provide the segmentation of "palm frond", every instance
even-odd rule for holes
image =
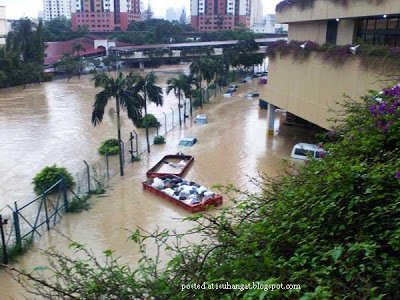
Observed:
[[[104,90],[95,95],[95,99],[96,98],[95,102],[93,106],[94,108],[92,114],[92,118],[91,123],[95,126],[101,123],[104,115],[106,104],[107,106],[108,101],[111,97],[111,96],[107,90]]]

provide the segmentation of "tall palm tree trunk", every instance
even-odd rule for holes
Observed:
[[[120,113],[120,109],[119,100],[117,96],[116,99],[116,105],[117,121],[118,139],[119,154],[120,170],[120,176],[124,176],[124,172],[123,161],[122,157],[123,157],[122,149],[121,144],[122,143],[121,136],[121,132]]]
[[[186,124],[186,107],[187,109],[186,101],[187,103],[186,98],[182,101],[184,101],[184,105],[183,103],[184,109],[184,115],[183,113],[184,124]]]
[[[181,97],[180,88],[178,91],[179,95],[178,93],[178,103],[179,119],[179,123],[181,127],[182,123],[181,117],[182,119],[181,112]]]
[[[202,81],[200,78],[200,85],[199,83],[200,89],[200,107],[202,110],[203,106],[203,94],[202,85]]]
[[[150,153],[150,149],[149,132],[148,123],[146,120],[145,124],[146,136],[147,148],[147,152]],[[145,119],[147,115],[147,96],[146,94],[144,95],[144,99],[145,107],[144,105],[145,113]]]
[[[190,116],[193,117],[193,116],[192,112],[193,114],[192,107],[192,96],[191,94],[189,99],[190,101]]]

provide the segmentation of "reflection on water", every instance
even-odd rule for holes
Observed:
[[[291,148],[295,143],[310,141],[311,135],[308,130],[300,128],[280,126],[274,137],[267,136],[267,111],[258,109],[258,100],[250,100],[243,97],[246,92],[258,90],[254,82],[240,87],[237,95],[231,98],[218,97],[210,104],[205,106],[202,112],[208,115],[209,123],[204,125],[197,125],[189,122],[181,128],[177,127],[166,136],[167,144],[154,146],[151,155],[145,155],[141,161],[127,167],[127,176],[114,178],[107,198],[98,198],[90,211],[64,217],[58,229],[73,239],[87,244],[98,256],[106,249],[114,249],[124,262],[134,263],[137,258],[137,250],[132,243],[128,241],[129,231],[139,227],[150,230],[156,227],[184,230],[190,225],[176,219],[187,216],[187,212],[149,193],[142,190],[141,182],[145,179],[145,172],[165,155],[181,151],[195,156],[195,162],[185,177],[210,187],[214,184],[223,184],[232,183],[243,189],[252,189],[248,178],[262,172],[270,176],[277,176],[282,166],[281,160],[290,156]],[[73,168],[80,164],[80,159],[97,159],[97,147],[103,139],[116,136],[114,125],[107,116],[99,128],[93,128],[90,123],[91,106],[95,92],[89,78],[83,78],[79,81],[74,79],[69,84],[62,80],[24,89],[18,88],[0,91],[0,139],[3,143],[0,149],[1,162],[0,177],[1,195],[8,195],[0,199],[2,205],[25,197],[31,188],[30,183],[32,176],[45,165],[55,162]],[[51,244],[64,251],[68,251],[68,242],[52,230],[36,242],[36,246],[44,248]],[[17,297],[22,290],[2,271],[0,277],[0,298]],[[45,262],[37,250],[32,250],[20,260],[19,266],[28,269]],[[196,136],[199,142],[193,147],[187,148],[176,146],[183,136]],[[176,107],[176,97],[168,96],[164,108],[151,107],[151,110],[168,110],[170,106]],[[122,132],[127,133],[132,125],[125,118]],[[173,74],[160,75],[162,83]],[[282,115],[277,114],[277,126]],[[224,206],[229,205],[229,200],[225,198]]]

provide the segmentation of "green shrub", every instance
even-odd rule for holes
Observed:
[[[148,128],[157,128],[161,126],[160,122],[157,119],[153,114],[148,114],[144,117],[143,117],[141,122],[139,128],[146,128],[146,123]]]
[[[108,139],[102,143],[98,149],[99,154],[104,156],[107,155],[115,155],[119,153],[119,143],[117,139]]]
[[[68,188],[72,188],[75,184],[74,180],[71,174],[63,167],[57,167],[54,163],[54,165],[46,167],[36,174],[32,182],[34,186],[34,190],[37,195],[41,195],[63,177],[65,178],[66,184]]]
[[[87,194],[79,197],[74,197],[68,204],[68,208],[67,212],[70,213],[77,213],[81,212],[85,210],[89,210],[91,206],[90,201],[89,203],[90,195],[91,194]]]
[[[155,136],[154,139],[154,144],[156,145],[161,144],[165,144],[165,140],[164,136]]]

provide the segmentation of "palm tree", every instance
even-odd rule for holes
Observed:
[[[196,75],[199,81],[199,86],[201,93],[200,104],[201,109],[202,107],[203,102],[202,85],[201,87],[202,80],[206,80],[208,84],[210,83],[215,76],[215,63],[212,58],[206,57],[200,57],[200,58],[193,61],[190,65],[190,72],[192,75]]]
[[[142,107],[144,110],[144,117],[148,116],[147,115],[147,101],[153,102],[158,106],[163,106],[163,95],[162,88],[156,85],[157,76],[152,71],[144,77],[138,74],[134,76],[135,85],[134,90],[135,94],[139,95],[142,100]],[[148,125],[145,121],[146,134],[147,148],[149,154],[150,152],[150,146]]]
[[[74,45],[73,43],[72,50],[72,54],[77,53],[78,57],[80,57],[80,53],[83,52],[84,52],[85,54],[86,50],[81,43],[75,43]]]
[[[190,113],[191,117],[193,116],[192,112],[193,112],[192,106],[193,107],[192,101],[193,93],[194,92],[193,85],[197,90],[199,87],[200,83],[198,79],[199,78],[197,78],[191,74],[188,75],[190,76],[186,76],[187,84],[188,82],[187,88],[185,91],[184,89],[185,97],[190,99]]]
[[[185,91],[188,91],[189,87],[189,85],[188,76],[187,76],[183,74],[179,74],[177,77],[173,78],[169,78],[167,81],[168,86],[166,91],[167,95],[173,90],[176,97],[177,95],[178,99],[179,120],[180,127],[182,125],[181,114],[181,96],[185,96],[186,95]],[[186,106],[185,104],[184,115],[184,124],[186,121]]]
[[[94,107],[92,114],[92,118],[91,122],[95,126],[102,122],[106,106],[111,98],[114,98],[116,102],[117,127],[118,133],[120,169],[120,176],[124,175],[121,144],[121,137],[120,110],[121,108],[127,112],[127,115],[137,126],[142,118],[142,101],[141,96],[136,93],[134,89],[135,78],[132,73],[126,76],[120,72],[116,77],[109,76],[104,73],[95,74],[93,78],[95,87],[101,87],[102,91],[97,94],[96,93]]]

